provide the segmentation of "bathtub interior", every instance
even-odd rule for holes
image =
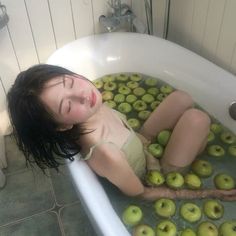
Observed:
[[[131,33],[114,33],[110,34],[96,35],[80,39],[69,44],[58,50],[48,59],[48,63],[63,66],[92,80],[96,79],[106,74],[110,74],[124,72],[136,72],[160,78],[176,88],[187,91],[191,94],[195,101],[227,127],[236,133],[235,121],[231,119],[228,113],[228,107],[232,101],[236,100],[234,90],[236,83],[236,78],[231,74],[216,66],[210,62],[187,50],[174,44],[159,38],[146,35]],[[107,195],[97,178],[85,163],[79,160],[79,156],[77,156],[75,161],[69,164],[70,169],[79,195],[84,204],[90,218],[96,228],[98,234],[105,235],[129,235],[113,208]]]

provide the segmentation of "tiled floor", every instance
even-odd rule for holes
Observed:
[[[66,166],[60,167],[60,173],[50,170],[47,171],[47,176],[42,173],[42,171],[36,168],[32,169],[26,168],[24,158],[18,149],[12,137],[8,135],[5,140],[8,164],[8,168],[4,170],[7,178],[7,182],[4,188],[0,190],[0,236],[47,236],[51,235],[56,236],[76,236],[80,235],[85,236],[92,236],[96,235],[90,224],[88,219],[75,192],[70,175]]]

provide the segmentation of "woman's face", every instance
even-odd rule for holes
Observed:
[[[70,129],[75,124],[82,123],[89,120],[97,111],[100,107],[102,103],[102,97],[100,93],[93,84],[83,77],[78,75],[67,75],[56,77],[46,83],[42,92],[40,95],[40,98],[47,108],[53,115],[58,122],[62,124],[61,130]]]

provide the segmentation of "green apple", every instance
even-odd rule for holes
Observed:
[[[181,188],[184,184],[184,178],[182,174],[178,172],[174,172],[176,171],[172,172],[171,172],[167,174],[166,179],[166,184],[171,188],[176,189]]]
[[[188,203],[183,203],[180,208],[180,214],[182,218],[191,223],[192,223],[196,222],[200,220],[202,215],[201,209],[197,205],[193,203],[187,202]]]
[[[160,171],[156,170],[149,170],[146,175],[145,178],[146,182],[150,185],[154,186],[158,186],[162,185],[165,181],[165,179],[163,175]]]
[[[149,104],[151,103],[155,100],[154,97],[150,94],[144,94],[141,99],[145,102]]]
[[[164,150],[162,146],[160,144],[154,143],[152,143],[148,145],[148,149],[149,153],[151,153],[154,157],[159,158],[163,155]]]
[[[114,101],[117,103],[121,103],[125,101],[125,96],[126,95],[122,94],[119,93],[114,96]]]
[[[224,131],[226,132],[222,132],[220,136],[220,138],[222,141],[223,142],[227,144],[232,144],[236,142],[236,138],[235,135],[228,131]]]
[[[158,95],[159,91],[160,90],[156,87],[152,87],[147,89],[147,93],[148,93],[156,97]]]
[[[171,131],[169,130],[162,130],[157,136],[157,142],[163,146],[166,146],[169,140],[171,135]]]
[[[141,80],[142,79],[141,75],[137,74],[131,74],[130,79],[132,81],[136,81],[137,82]]]
[[[159,236],[176,236],[177,232],[177,228],[176,226],[172,221],[168,220],[164,220],[159,223],[158,224],[156,228],[156,235]]]
[[[123,211],[122,216],[122,221],[123,221],[125,225],[133,227],[132,226],[138,225],[140,221],[141,221],[143,217],[143,213],[140,207],[136,205],[130,205]]]
[[[150,105],[152,110],[153,110],[162,102],[158,101],[155,101],[150,104],[152,105]]]
[[[131,94],[129,94],[126,98],[126,102],[133,104],[136,100],[137,102],[137,97],[135,95]]]
[[[158,215],[162,217],[168,218],[174,216],[176,211],[176,206],[173,200],[166,198],[161,198],[157,200],[156,200],[154,204],[154,207],[155,211],[157,214]]]
[[[144,95],[146,92],[146,90],[145,89],[141,87],[138,87],[133,90],[133,94],[139,97]]]
[[[205,160],[202,160],[198,159],[196,160],[192,163],[191,168],[195,174],[196,174],[201,177],[205,178],[211,176],[213,172],[213,168],[210,162],[209,162]]]
[[[131,118],[127,120],[127,121],[131,128],[135,130],[136,132],[141,126],[141,124],[139,120],[135,118]]]
[[[118,74],[120,75],[116,75],[118,76],[116,77],[118,81],[127,81],[128,79],[128,75],[124,74]]]
[[[115,81],[115,77],[112,75],[104,75],[106,76],[102,77],[102,81],[104,82],[108,82]]]
[[[103,86],[103,81],[100,79],[95,80],[93,82],[94,86],[98,89],[101,89]]]
[[[139,85],[139,83],[135,81],[130,81],[127,83],[127,87],[131,88],[129,89],[134,89],[138,87]]]
[[[151,226],[145,224],[141,224],[137,226],[136,226],[133,231],[132,234],[132,236],[155,236],[155,231],[153,230]]]
[[[115,82],[109,81],[110,82],[105,82],[103,88],[105,89],[103,90],[111,91],[115,90],[117,88],[117,84]]]
[[[123,102],[125,103],[121,103],[118,105],[118,109],[121,113],[125,114],[129,113],[132,109],[132,107],[129,103]]]
[[[138,118],[142,120],[145,120],[150,116],[151,112],[147,110],[142,110],[144,111],[140,111],[138,114]]]
[[[222,128],[223,129],[221,124],[216,123],[212,123],[210,126],[210,130],[215,134],[218,134],[222,132]]]
[[[224,222],[220,225],[219,230],[219,235],[222,236],[236,236],[236,220],[229,220]]]
[[[215,157],[221,157],[225,155],[225,151],[223,147],[219,145],[210,145],[207,149],[208,154]]]
[[[148,78],[144,80],[144,83],[148,86],[156,86],[157,84],[157,79],[153,78]]]
[[[193,229],[189,228],[185,228],[185,229],[181,231],[180,236],[197,236]]]
[[[174,89],[172,89],[174,88],[169,85],[163,85],[163,87],[162,85],[160,89],[161,93],[168,94],[172,93]]]
[[[224,212],[224,208],[223,206],[219,201],[211,199],[212,200],[208,200],[204,202],[203,209],[204,214],[209,218],[214,220],[219,219],[223,216]]]
[[[207,138],[208,143],[213,141],[215,139],[215,135],[211,130],[208,135],[208,140]]]
[[[112,109],[116,107],[116,104],[113,100],[109,100],[104,103],[109,107],[112,108]]]
[[[228,153],[232,156],[236,157],[236,145],[232,145],[228,147]]]
[[[199,176],[193,173],[187,173],[184,177],[184,181],[188,188],[191,189],[197,189],[201,188],[202,184],[202,182],[200,178],[198,177]]]
[[[102,97],[103,101],[105,101],[112,100],[114,96],[114,94],[110,91],[103,91],[102,93]]]
[[[221,174],[217,174],[214,178],[214,183],[217,189],[226,190],[230,190],[235,188],[235,182],[233,178],[229,175],[224,173],[219,173]]]
[[[162,102],[168,95],[163,93],[159,93],[157,96],[157,100]]]
[[[207,221],[204,221],[200,223],[197,228],[197,236],[218,236],[218,230],[216,226],[216,225],[211,222]],[[227,236],[229,236],[228,234]]]
[[[118,88],[118,92],[122,94],[127,95],[131,93],[131,89],[129,87],[125,86],[121,86]]]
[[[133,107],[136,111],[140,111],[145,110],[147,109],[147,105],[144,101],[140,100],[138,100],[133,103]]]

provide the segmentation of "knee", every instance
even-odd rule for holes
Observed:
[[[187,92],[179,90],[177,90],[171,94],[175,100],[176,102],[176,104],[181,104],[183,105],[187,108],[193,107],[194,102],[192,98]]]
[[[198,109],[192,108],[188,110],[184,113],[184,115],[187,120],[187,122],[193,126],[198,128],[202,128],[201,127],[208,132],[209,132],[210,126],[211,121],[209,116],[204,112]]]

